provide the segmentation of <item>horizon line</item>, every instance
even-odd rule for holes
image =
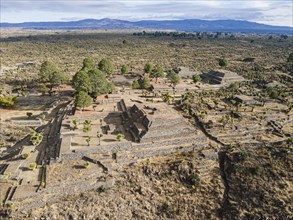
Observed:
[[[189,18],[181,18],[159,19],[145,19],[131,20],[119,18],[103,17],[105,18],[84,18],[68,20],[62,20],[42,21],[34,21],[14,22],[1,22],[0,20],[0,24],[8,23],[9,24],[14,24],[33,23],[40,23],[45,22],[43,23],[58,22],[64,22],[62,23],[71,22],[75,22],[87,20],[103,20],[107,19],[112,20],[116,20],[132,22],[147,21],[175,21],[192,20],[211,21],[241,21],[259,24],[270,26],[283,27],[288,27],[293,29],[293,24],[292,26],[276,25],[262,23],[254,21],[251,21],[243,19],[209,19]]]

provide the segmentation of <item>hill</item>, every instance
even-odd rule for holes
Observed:
[[[78,29],[149,29],[172,30],[180,31],[199,32],[230,32],[253,33],[285,34],[293,35],[293,28],[284,26],[276,26],[261,24],[253,22],[236,20],[201,20],[197,19],[177,20],[164,20],[160,21],[154,20],[145,20],[132,22],[130,21],[114,19],[105,18],[100,20],[92,19],[86,19],[77,21],[61,22],[35,22],[13,23],[0,23],[0,28],[14,28],[37,29],[46,29],[44,30],[61,29],[69,30]]]

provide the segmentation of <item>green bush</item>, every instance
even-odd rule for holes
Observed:
[[[42,94],[43,95],[44,95],[49,92],[49,90],[45,84],[41,84],[39,88],[39,90]]]
[[[139,89],[140,87],[140,86],[137,80],[134,80],[132,84],[132,88],[135,89]]]
[[[90,164],[88,161],[83,164],[84,168],[87,168],[85,169],[89,168]]]
[[[0,96],[0,106],[5,107],[9,107],[14,105],[15,103],[16,97],[11,95],[12,96],[3,97],[5,96]]]
[[[76,107],[78,107],[82,108],[83,111],[84,109],[92,104],[92,99],[88,94],[87,92],[81,91],[79,92],[78,92],[75,98],[75,103]]]
[[[234,157],[238,162],[242,162],[246,160],[249,155],[250,154],[246,151],[241,151],[243,152],[238,152],[234,153]]]
[[[117,134],[116,139],[120,141],[121,141],[121,139],[125,138],[125,135],[121,134]]]
[[[25,114],[29,117],[27,118],[31,118],[33,114],[32,112],[28,112]]]
[[[190,180],[192,185],[196,185],[200,183],[200,178],[198,174],[194,173],[191,177],[191,179]]]
[[[124,74],[128,73],[129,70],[128,65],[124,64],[121,68],[121,73]]]
[[[228,60],[224,58],[225,59],[220,59],[219,61],[219,65],[222,67],[226,67],[228,64]]]
[[[41,143],[43,139],[43,135],[35,131],[31,132],[30,136],[30,140],[33,145],[36,146]]]
[[[140,86],[141,86],[142,89],[149,89],[151,87],[150,80],[146,77],[144,77],[142,81]]]
[[[30,154],[29,153],[25,153],[20,156],[24,159],[26,159],[30,157]]]
[[[263,167],[261,167],[257,166],[259,167],[254,167],[250,168],[250,170],[251,174],[256,175],[261,175],[259,174],[263,173],[264,170]]]
[[[147,73],[151,73],[153,69],[153,67],[152,63],[149,62],[145,64],[144,68],[144,72]]]
[[[37,165],[34,161],[33,163],[31,163],[29,164],[29,168],[33,170],[36,169]]]
[[[201,80],[201,79],[200,75],[196,74],[195,73],[192,77],[194,83],[200,82]]]
[[[113,73],[115,69],[115,68],[111,60],[109,59],[103,59],[99,62],[98,66],[100,70],[108,75],[114,74]]]

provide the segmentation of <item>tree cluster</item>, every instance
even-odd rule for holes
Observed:
[[[169,71],[167,75],[167,79],[174,85],[172,86],[177,86],[175,85],[179,84],[181,78],[180,77],[174,70],[170,70],[172,71]]]
[[[149,89],[151,86],[150,81],[148,77],[143,77],[142,79],[138,80],[134,80],[132,86],[133,89]]]
[[[220,37],[227,37],[231,38],[232,34],[225,33],[219,32],[214,33],[202,32],[191,33],[181,32],[161,32],[163,31],[149,32],[144,31],[140,32],[137,32],[133,33],[133,36],[144,36],[157,37],[161,37],[180,38],[193,38],[197,39],[208,38],[214,38],[216,39]]]
[[[76,98],[75,103],[77,107],[81,107],[83,109],[91,104],[92,98],[93,98],[101,94],[105,94],[110,93],[114,90],[114,85],[106,79],[106,75],[112,74],[114,70],[114,66],[110,60],[104,59],[98,64],[99,69],[95,67],[93,60],[89,58],[85,58],[83,61],[83,66],[81,70],[80,70],[73,76],[72,83],[73,86],[76,91]]]
[[[55,86],[57,86],[66,82],[67,80],[64,73],[58,70],[54,63],[53,63],[49,61],[46,61],[42,63],[39,74],[39,81],[45,84],[41,87],[41,91],[43,94],[48,91],[46,84],[48,84],[49,88],[49,94],[52,94],[53,88]]]
[[[157,79],[156,80],[157,82],[158,78],[160,78],[164,77],[164,72],[161,64],[158,64],[154,66],[154,69],[153,67],[150,73],[150,76]]]

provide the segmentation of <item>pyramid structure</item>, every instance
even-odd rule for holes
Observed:
[[[203,81],[212,84],[217,84],[228,85],[234,82],[241,82],[246,80],[241,76],[234,72],[226,70],[211,70],[211,71],[204,73],[201,76]]]

